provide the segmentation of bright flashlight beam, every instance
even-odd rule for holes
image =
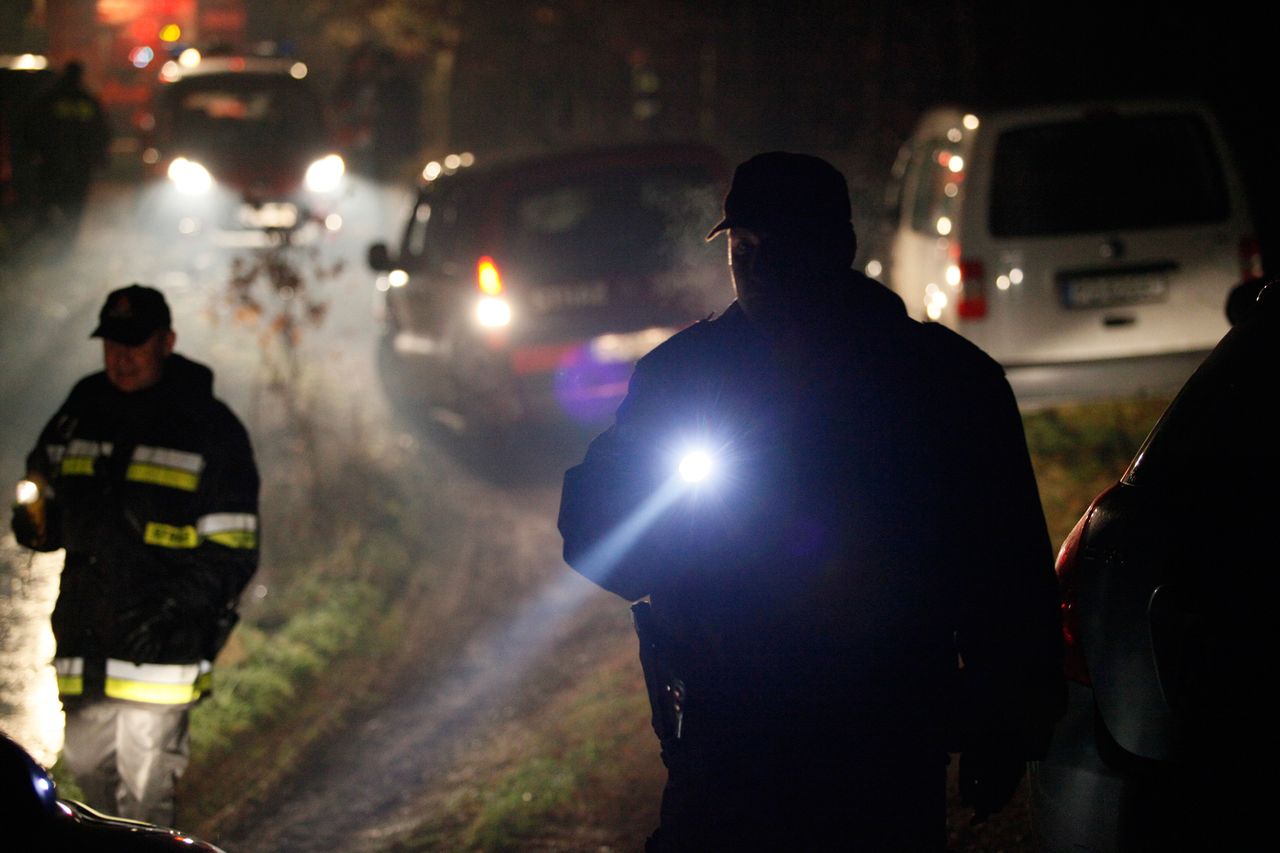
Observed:
[[[678,470],[680,476],[686,483],[697,483],[705,481],[710,475],[714,467],[714,463],[710,454],[701,450],[695,450],[685,455],[679,463]]]
[[[674,476],[669,479],[614,528],[581,555],[574,564],[574,568],[581,574],[606,589],[614,589],[609,578],[628,553],[666,510],[670,508],[680,496],[687,492],[688,485],[680,476]]]

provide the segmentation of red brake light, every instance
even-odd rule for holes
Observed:
[[[1239,239],[1239,261],[1241,280],[1245,281],[1263,278],[1262,252],[1259,240],[1253,236],[1246,236]]]
[[[496,296],[502,292],[503,286],[497,266],[491,257],[486,256],[479,259],[477,266],[477,285],[480,291],[491,296]]]
[[[958,264],[960,276],[960,293],[956,308],[958,317],[965,319],[979,319],[986,316],[988,308],[985,292],[984,265],[980,260],[968,259],[961,259]]]
[[[1055,570],[1058,577],[1061,600],[1062,626],[1065,649],[1065,675],[1070,680],[1088,687],[1091,683],[1081,641],[1078,607],[1077,572],[1081,555],[1081,544],[1088,525],[1099,502],[1116,486],[1112,486],[1094,499],[1063,542],[1056,559]]]

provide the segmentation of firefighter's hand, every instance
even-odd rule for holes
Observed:
[[[976,746],[961,753],[959,764],[959,789],[962,805],[973,808],[974,812],[971,824],[979,824],[1008,804],[1025,774],[1026,762],[1020,753],[1004,747],[993,747]]]
[[[11,527],[17,542],[25,547],[37,550],[42,550],[44,532],[41,527],[32,516],[27,506],[18,504],[12,507]]]
[[[176,602],[172,599],[166,599],[155,606],[135,608],[121,615],[123,634],[120,644],[121,651],[125,657],[135,663],[156,662],[168,644],[170,636],[180,629],[183,621]]]

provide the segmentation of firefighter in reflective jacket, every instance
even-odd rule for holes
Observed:
[[[127,817],[168,825],[173,824],[174,786],[188,759],[187,719],[190,707],[210,690],[212,663],[235,623],[237,598],[256,569],[258,554],[258,476],[246,431],[231,411],[212,395],[212,371],[172,352],[175,337],[162,293],[134,284],[109,294],[93,336],[103,338],[105,370],[82,379],[43,431],[28,459],[27,480],[20,484],[12,523],[20,543],[43,552],[65,547],[66,557],[51,625],[57,642],[55,665],[66,716],[64,758],[91,805]]]

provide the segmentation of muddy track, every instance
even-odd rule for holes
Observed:
[[[507,718],[535,711],[573,672],[565,662],[579,662],[582,627],[616,603],[564,567],[554,521],[559,489],[550,485],[499,488],[429,450],[433,470],[430,519],[420,543],[416,581],[398,597],[389,623],[404,625],[393,658],[373,669],[363,660],[347,660],[330,672],[288,719],[252,736],[249,743],[215,767],[193,768],[189,801],[226,803],[196,828],[231,851],[374,850],[418,819],[412,804],[427,797]]]

